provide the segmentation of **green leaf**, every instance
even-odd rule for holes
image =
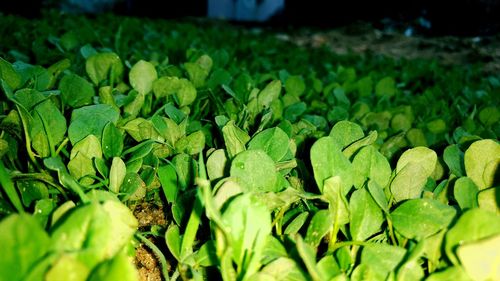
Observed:
[[[0,223],[0,246],[4,254],[0,255],[0,280],[23,280],[28,274],[39,260],[44,257],[48,250],[50,243],[49,237],[39,224],[35,218],[25,214],[15,214],[3,219]]]
[[[443,155],[443,158],[445,162],[449,168],[452,173],[459,177],[461,177],[465,175],[464,157],[464,153],[460,150],[459,146],[455,144],[454,144],[445,148]]]
[[[289,138],[283,130],[278,127],[273,127],[275,128],[270,128],[263,131],[254,136],[248,143],[248,149],[259,149],[265,152],[276,162],[280,161],[286,154],[288,150],[289,142]]]
[[[139,94],[145,95],[149,93],[153,88],[153,82],[158,78],[156,70],[153,64],[149,62],[143,60],[139,60],[131,69],[129,73],[129,80],[132,87],[139,92]]]
[[[497,235],[483,239],[479,241],[462,245],[457,248],[457,255],[461,262],[465,270],[473,280],[500,280],[500,273],[498,269],[500,268],[500,235]]]
[[[77,153],[75,157],[70,160],[67,165],[69,173],[84,186],[88,186],[95,182],[92,177],[96,175],[96,171],[93,165],[92,159],[88,157],[81,153]]]
[[[446,281],[450,280],[461,281],[474,281],[467,274],[462,267],[456,266],[452,267],[448,267],[445,269],[441,271],[432,273],[426,280],[427,281]]]
[[[205,136],[202,130],[193,133],[178,140],[175,145],[176,151],[181,153],[185,153],[190,155],[194,155],[198,154],[204,149],[205,145]]]
[[[139,276],[135,266],[130,260],[124,253],[120,253],[111,259],[105,261],[97,266],[91,273],[87,280],[90,281],[99,281],[103,280],[112,281],[139,281]]]
[[[180,261],[180,253],[182,238],[180,231],[178,226],[174,224],[171,224],[168,228],[165,234],[165,241],[168,248],[173,257],[178,261]]]
[[[127,171],[127,173],[124,178],[120,190],[120,192],[125,195],[121,199],[122,201],[129,200],[135,201],[143,199],[146,195],[146,184],[142,179],[139,174],[132,172]]]
[[[472,179],[472,180],[480,190],[493,186],[495,183],[495,174],[500,163],[500,144],[494,140],[490,139],[486,139],[484,140],[476,141],[467,149],[464,156],[465,170],[468,177]]]
[[[375,87],[375,92],[376,96],[381,97],[385,96],[390,97],[394,96],[396,94],[397,90],[395,80],[391,77],[385,77],[378,82]]]
[[[231,227],[231,238],[232,258],[238,267],[240,272],[244,272],[245,276],[249,276],[256,272],[261,266],[260,262],[266,242],[266,238],[271,232],[271,217],[269,212],[265,206],[257,200],[250,194],[244,194],[234,199],[229,205],[222,215],[222,220],[226,225]]]
[[[258,97],[258,104],[260,108],[266,108],[270,107],[271,103],[278,98],[281,92],[281,89],[282,85],[280,80],[275,80],[273,81],[272,81],[268,84],[259,92]]]
[[[266,239],[266,244],[263,251],[262,256],[262,262],[265,266],[266,265],[275,260],[283,257],[287,257],[288,255],[287,251],[281,241],[277,238],[273,236],[268,236]]]
[[[348,121],[338,121],[332,128],[329,135],[340,147],[344,148],[350,144],[364,137],[364,133],[362,128],[358,124]]]
[[[91,104],[92,98],[95,94],[93,87],[93,85],[83,78],[75,74],[64,75],[59,84],[59,89],[61,92],[61,98],[63,103],[71,107],[76,108],[85,105]]]
[[[395,229],[404,236],[411,239],[415,238],[420,239],[428,237],[449,226],[456,214],[456,210],[452,207],[431,199],[414,199],[406,201],[396,208],[391,214],[391,218]]]
[[[479,191],[477,187],[471,179],[467,177],[461,177],[455,181],[453,192],[455,199],[458,203],[462,210],[478,207],[477,195]]]
[[[81,154],[86,157],[91,159],[94,158],[102,158],[102,154],[101,145],[99,140],[96,136],[92,135],[89,135],[75,144],[71,151],[70,158],[71,160],[79,154]]]
[[[110,83],[116,83],[120,81],[122,75],[124,70],[123,65],[118,55],[114,53],[110,52],[100,53],[94,54],[87,58],[85,67],[87,74],[93,83],[97,86],[104,80],[109,80]]]
[[[0,56],[0,79],[6,82],[9,87],[13,90],[16,90],[20,85],[21,87],[21,79],[20,75],[16,72],[13,66],[8,62],[2,58]]]
[[[473,242],[494,235],[500,234],[500,215],[482,209],[474,208],[463,213],[451,229],[447,232],[445,240],[445,251],[449,260],[454,264],[457,265],[458,261],[455,255],[458,246]]]
[[[302,227],[305,223],[309,216],[309,213],[307,212],[303,212],[298,215],[289,223],[285,229],[284,234],[288,235],[297,233]]]
[[[152,90],[156,98],[160,98],[165,97],[172,95],[178,91],[180,87],[180,82],[179,78],[175,77],[164,76],[159,78],[153,82]]]
[[[221,149],[217,149],[210,154],[207,160],[206,166],[207,170],[207,174],[210,180],[215,180],[224,177],[225,174],[227,169],[227,159],[225,150]]]
[[[99,139],[101,139],[103,130],[107,123],[111,122],[116,123],[119,118],[119,113],[117,109],[107,104],[94,105],[86,106],[73,110],[71,117],[71,122],[68,129],[68,135],[72,145],[89,135],[95,135]]]
[[[366,189],[357,190],[351,195],[349,203],[350,215],[350,232],[354,241],[363,241],[380,231],[382,223],[384,222],[384,217],[378,205],[373,199]]]
[[[264,267],[258,274],[260,275],[254,277],[249,279],[254,281],[261,280],[286,281],[304,281],[309,280],[307,275],[303,272],[300,266],[292,259],[285,257],[280,257]],[[270,279],[264,279],[268,277]]]
[[[47,272],[44,280],[49,281],[55,281],[63,279],[70,281],[85,281],[89,275],[91,269],[87,267],[84,263],[80,261],[73,255],[65,254],[58,258],[58,259]]]
[[[331,214],[328,210],[321,210],[316,212],[313,217],[309,225],[304,241],[305,242],[317,248],[321,242],[323,238],[333,227],[333,218]]]
[[[157,175],[160,181],[163,192],[168,202],[171,203],[176,201],[178,191],[177,182],[177,175],[175,169],[172,165],[163,165],[158,167]]]
[[[437,154],[432,150],[425,147],[417,147],[405,151],[398,160],[396,168],[396,176],[391,183],[391,191],[396,201],[401,201],[407,199],[411,199],[420,197],[427,180],[434,172],[437,162]]]
[[[355,156],[352,162],[352,164],[354,171],[354,185],[357,189],[361,188],[368,178],[369,179],[375,181],[378,185],[384,187],[388,184],[391,177],[392,171],[389,163],[385,157],[374,147],[370,145],[362,148]]]
[[[329,178],[336,176],[340,177],[342,189],[342,193],[345,194],[350,190],[352,186],[353,170],[352,165],[342,152],[341,147],[332,137],[322,137],[315,142],[311,148],[310,156],[315,180],[321,192],[323,191],[324,181]]]
[[[223,137],[229,157],[232,158],[241,152],[245,150],[245,145],[250,139],[247,133],[235,125],[235,122],[231,120],[222,128]]]
[[[342,192],[341,182],[339,177],[335,176],[325,180],[324,185],[323,195],[327,202],[329,202],[329,210],[331,213],[335,224],[340,225],[347,224],[349,221],[349,211],[346,199]]]
[[[141,142],[145,140],[163,141],[163,139],[155,128],[151,120],[147,120],[143,118],[136,118],[126,123],[123,129],[137,142]]]
[[[306,88],[306,86],[303,77],[298,75],[297,76],[293,75],[295,76],[290,76],[286,79],[285,86],[286,93],[289,94],[296,96],[301,96],[304,92]]]
[[[124,145],[124,136],[122,132],[116,127],[114,123],[110,122],[106,124],[103,130],[102,139],[102,151],[105,157],[108,158],[119,157],[123,151]]]
[[[274,162],[266,153],[261,150],[248,150],[240,153],[232,160],[230,170],[231,177],[234,177],[238,184],[242,187],[245,192],[275,192],[279,191],[276,184],[277,178]]]
[[[126,175],[126,166],[122,159],[118,157],[114,157],[111,165],[109,177],[109,190],[115,193],[119,192]]]
[[[179,88],[177,92],[176,93],[177,102],[179,107],[183,107],[192,104],[195,100],[197,96],[197,92],[195,86],[189,80],[185,79],[180,79],[179,82]]]
[[[363,247],[361,254],[361,264],[369,265],[376,275],[376,279],[375,277],[374,280],[386,280],[389,273],[395,270],[397,266],[403,259],[407,251],[403,248],[386,244],[370,244],[370,245]]]

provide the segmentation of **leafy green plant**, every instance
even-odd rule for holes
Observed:
[[[5,254],[0,256],[0,280],[137,280],[137,273],[130,259],[138,242],[150,247],[160,262],[164,279],[208,280],[498,280],[500,213],[498,166],[500,160],[498,95],[500,84],[495,76],[483,77],[469,68],[447,68],[428,62],[395,62],[389,59],[349,56],[341,57],[321,48],[306,50],[277,41],[273,33],[249,31],[213,22],[200,29],[192,24],[104,16],[93,19],[67,17],[48,13],[52,20],[42,19],[33,31],[25,21],[8,16],[0,18],[0,38],[11,38],[0,46],[0,160],[0,246]],[[140,202],[151,202],[164,207],[168,223],[142,230],[128,207]],[[8,32],[10,21],[18,22],[19,32]],[[151,242],[147,237],[156,236],[157,245]]]

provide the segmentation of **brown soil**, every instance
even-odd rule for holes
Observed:
[[[151,250],[142,244],[136,249],[135,263],[139,273],[139,281],[160,281],[162,280],[160,264],[157,258]],[[135,207],[133,212],[139,223],[139,228],[146,231],[150,229],[151,226],[155,225],[166,226],[167,222],[163,207],[152,203],[145,202],[135,206]],[[160,248],[164,247],[164,242],[151,238],[149,239]]]
[[[408,36],[395,32],[384,32],[374,28],[368,23],[358,23],[346,27],[323,31],[303,31],[293,35],[279,34],[278,38],[282,40],[292,42],[300,46],[311,47],[315,48],[325,46],[340,55],[353,53],[363,55],[368,53],[383,55],[397,59],[403,58],[408,59],[421,59],[436,60],[443,65],[466,65],[480,62],[484,64],[483,71],[488,74],[500,74],[500,34],[487,37],[464,37],[444,36],[440,37]]]

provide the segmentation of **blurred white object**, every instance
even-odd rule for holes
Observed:
[[[278,12],[284,9],[284,0],[208,0],[208,16],[213,18],[228,19],[240,21],[264,21],[269,19]]]

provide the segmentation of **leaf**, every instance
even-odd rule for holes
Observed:
[[[500,214],[500,187],[492,187],[494,188],[490,188],[483,190],[477,194],[477,198],[479,206],[482,209],[488,210]]]
[[[307,212],[303,212],[298,215],[289,223],[285,229],[284,234],[288,235],[297,233],[302,227],[305,223],[309,216],[309,213]]]
[[[0,255],[0,280],[23,280],[33,267],[48,251],[50,241],[48,235],[34,218],[26,214],[14,214],[3,219],[0,223],[0,246],[4,254]]]
[[[165,241],[168,248],[173,257],[178,261],[180,261],[180,253],[182,238],[182,234],[181,236],[179,228],[176,224],[171,224],[168,228],[165,234]]]
[[[353,170],[352,165],[349,161],[343,154],[341,150],[341,146],[331,137],[322,137],[315,142],[311,148],[310,154],[312,167],[314,172],[314,177],[320,191],[323,192],[324,181],[329,178],[336,176],[339,176],[342,188],[342,193],[345,194],[351,189],[352,185]]]
[[[223,137],[229,157],[232,158],[241,152],[245,150],[245,145],[250,139],[247,133],[235,125],[234,121],[230,120],[222,129]]]
[[[115,193],[118,193],[123,182],[125,178],[126,172],[126,166],[122,159],[118,157],[114,157],[111,165],[109,177],[109,190]]]
[[[308,272],[314,281],[315,280],[320,280],[320,273],[316,265],[316,249],[312,246],[308,244],[303,240],[301,236],[297,236],[296,240],[296,244],[297,250],[302,260],[306,267]]]
[[[457,265],[458,261],[455,255],[455,252],[458,246],[473,242],[494,235],[500,234],[500,215],[482,209],[474,208],[463,213],[451,229],[447,232],[445,240],[445,251],[449,260],[454,264]]]
[[[97,266],[91,273],[87,280],[90,281],[99,281],[103,280],[112,281],[139,281],[139,276],[135,266],[124,253],[120,253],[111,259],[105,261]]]
[[[71,151],[70,158],[71,159],[75,158],[78,154],[83,154],[81,155],[85,156],[90,159],[95,158],[102,158],[102,154],[101,145],[99,141],[96,136],[92,135],[89,135],[75,144]]]
[[[435,152],[425,147],[417,147],[408,150],[403,153],[399,159],[396,168],[396,176],[391,183],[390,189],[396,201],[401,201],[407,199],[419,198],[428,179],[433,174],[437,161],[437,156]]]
[[[461,281],[472,281],[472,280],[467,274],[462,267],[456,266],[452,267],[449,267],[441,271],[432,273],[426,280],[427,281],[446,281],[450,280]]]
[[[157,175],[161,184],[162,189],[166,199],[170,204],[176,201],[178,191],[177,182],[177,177],[175,169],[172,165],[163,165],[158,167]]]
[[[102,137],[102,151],[105,157],[108,158],[119,157],[123,151],[124,145],[124,136],[122,132],[116,127],[114,123],[110,122],[105,125],[103,130]]]
[[[139,60],[131,69],[129,73],[129,80],[132,87],[139,92],[139,94],[145,95],[152,91],[153,86],[153,82],[158,78],[156,70],[153,64],[149,62],[143,60]]]
[[[459,177],[461,177],[465,175],[464,157],[464,153],[460,150],[459,146],[455,144],[454,144],[445,148],[443,155],[443,158],[445,162],[449,168],[452,173]]]
[[[304,242],[309,244],[314,247],[318,247],[321,242],[323,238],[333,227],[333,218],[331,214],[328,210],[321,210],[316,212],[313,217],[310,223],[305,237]]]
[[[273,236],[268,236],[266,239],[266,244],[263,251],[262,258],[262,262],[265,266],[266,265],[275,260],[283,257],[287,257],[288,255],[287,251],[281,241],[277,238]]]
[[[69,173],[84,186],[88,186],[95,182],[92,177],[96,175],[96,171],[93,165],[93,161],[82,153],[78,153],[74,158],[69,161],[67,165]]]
[[[337,176],[326,179],[324,185],[323,195],[327,202],[329,202],[329,210],[331,213],[334,221],[336,225],[341,225],[349,223],[349,211],[347,203],[345,198],[343,194],[342,194],[340,178]]]
[[[274,127],[262,131],[253,137],[248,143],[248,149],[258,149],[263,150],[267,154],[276,162],[280,161],[286,154],[288,150],[289,139],[285,132],[278,127]]]
[[[471,179],[467,177],[461,177],[455,181],[454,188],[453,190],[455,199],[458,203],[462,210],[478,207],[477,195],[478,191],[479,191],[477,187]]]
[[[95,94],[93,87],[93,85],[83,78],[75,74],[64,75],[59,84],[59,89],[61,92],[61,98],[63,103],[71,107],[76,108],[85,105],[91,104],[92,98]]]
[[[296,96],[301,96],[304,92],[306,88],[306,86],[304,80],[302,77],[303,76],[295,75],[294,76],[290,76],[286,79],[285,86],[286,93],[289,94]]]
[[[230,170],[230,175],[235,178],[236,182],[242,187],[245,192],[278,192],[277,185],[276,186],[277,178],[274,162],[266,153],[261,150],[248,150],[240,153],[232,160]]]
[[[363,241],[380,231],[382,223],[384,222],[384,217],[379,207],[365,188],[354,191],[349,200],[350,218],[350,227],[349,227],[352,238],[356,241]]]
[[[44,280],[49,281],[56,281],[62,278],[69,281],[85,281],[90,273],[91,269],[87,267],[84,263],[80,261],[73,255],[67,254],[62,254],[57,260],[51,267],[47,272]]]
[[[355,156],[352,162],[352,164],[354,171],[354,186],[359,189],[365,182],[368,179],[375,181],[379,186],[384,187],[388,184],[391,177],[392,171],[389,163],[385,157],[374,147],[370,145],[362,148]]]
[[[205,146],[205,136],[202,130],[193,133],[178,140],[175,145],[176,151],[181,153],[185,153],[190,155],[194,155],[198,154],[202,151]]]
[[[280,257],[264,267],[259,273],[269,277],[269,280],[280,281],[304,281],[309,280],[298,264],[292,259],[285,257]],[[260,276],[250,280],[265,280]]]
[[[320,274],[322,278],[322,280],[333,280],[334,277],[340,275],[341,273],[338,263],[334,259],[333,255],[326,255],[317,263],[317,267]]]
[[[122,201],[129,200],[135,201],[143,199],[146,195],[146,185],[142,178],[137,173],[129,172],[128,171],[124,178],[120,190],[123,195]]]
[[[119,113],[117,109],[107,104],[94,105],[86,106],[73,110],[71,117],[71,121],[68,130],[68,135],[72,145],[89,135],[95,135],[99,139],[101,139],[103,130],[107,123],[111,122],[116,123],[119,118]]]
[[[0,57],[0,79],[6,82],[6,83],[12,90],[16,90],[20,86],[21,82],[21,78],[20,75],[16,72],[13,66],[7,61]]]
[[[496,235],[476,242],[464,244],[458,247],[457,251],[457,255],[461,262],[465,270],[473,280],[500,280],[500,273],[498,269],[500,268],[500,235]]]
[[[93,83],[97,86],[104,80],[109,79],[109,83],[115,83],[119,82],[123,73],[123,65],[118,55],[114,53],[110,52],[104,53],[98,53],[92,55],[86,59],[86,65],[85,65],[87,74]]]
[[[496,171],[500,162],[500,144],[493,140],[489,139],[477,141],[470,145],[468,149],[466,150],[464,155],[465,169],[467,176],[472,179],[472,180],[480,190],[490,187],[494,185]]]
[[[411,239],[415,238],[420,239],[425,238],[436,233],[440,230],[447,227],[453,220],[456,214],[456,210],[452,207],[431,199],[415,199],[406,201],[396,208],[391,214],[391,219],[396,230],[406,237]]]
[[[145,140],[162,141],[163,139],[155,128],[152,121],[140,117],[127,122],[123,128],[136,142],[141,142]]]
[[[259,92],[258,97],[258,104],[260,108],[268,108],[274,100],[278,98],[281,92],[281,89],[282,85],[280,80],[273,80],[268,84]]]
[[[207,170],[207,174],[209,178],[211,181],[224,177],[225,173],[227,169],[226,164],[227,166],[227,159],[225,150],[221,149],[217,149],[211,153],[207,160],[206,166]]]
[[[156,98],[159,98],[166,97],[175,93],[179,90],[180,86],[179,78],[175,77],[164,76],[159,78],[153,82],[152,90]]]
[[[234,199],[229,205],[222,215],[222,220],[226,225],[231,227],[232,255],[233,260],[240,270],[244,272],[245,276],[249,276],[256,272],[261,266],[260,262],[266,242],[266,238],[271,232],[271,217],[269,212],[266,207],[257,200],[250,194],[244,194]]]
[[[363,247],[361,254],[361,264],[369,265],[376,275],[375,280],[386,280],[389,273],[395,270],[397,266],[403,259],[407,251],[403,248],[386,244],[371,244]]]
[[[392,77],[385,77],[379,81],[376,85],[375,88],[375,92],[376,96],[381,97],[385,96],[390,97],[394,96],[396,94],[397,90],[396,86],[395,81]]]
[[[183,107],[192,104],[195,100],[197,96],[197,92],[195,86],[188,80],[184,79],[180,79],[179,82],[179,88],[176,94],[177,102],[179,107]]]
[[[342,148],[344,148],[350,144],[364,137],[364,133],[362,128],[358,124],[348,121],[338,121],[332,128],[329,135],[333,140],[336,143]]]
[[[378,185],[375,181],[369,180],[367,186],[367,188],[370,194],[379,207],[386,213],[389,213],[389,207],[388,200],[385,193],[384,194],[384,189]]]

